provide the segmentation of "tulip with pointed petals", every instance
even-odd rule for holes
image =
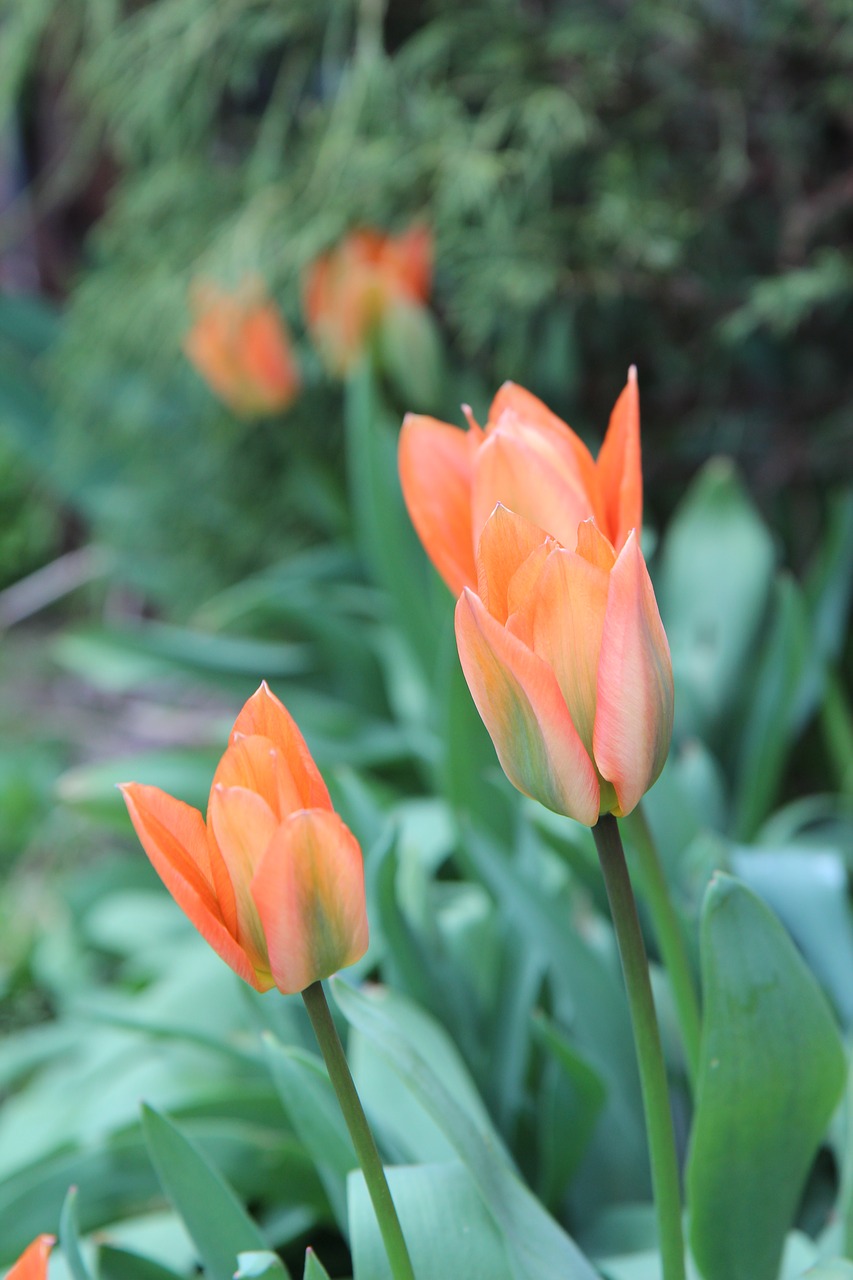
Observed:
[[[42,1234],[32,1242],[8,1272],[5,1280],[46,1280],[48,1272],[48,1262],[51,1248],[55,1242],[55,1238],[48,1234]]]
[[[157,788],[129,782],[121,787],[135,831],[161,879],[201,934],[237,974],[261,992],[275,986],[284,993],[296,993],[359,959],[367,949],[368,937],[362,856],[358,843],[332,807],[328,791],[300,733],[286,709],[264,683],[241,710],[213,779],[206,823],[199,812]]]
[[[236,292],[230,293],[209,282],[199,282],[194,287],[190,299],[195,320],[184,342],[185,354],[216,395],[238,415],[249,418],[273,415],[286,409],[299,393],[301,381],[289,334],[281,314],[267,296],[261,283],[249,277]]]
[[[593,827],[603,813],[628,814],[658,777],[667,755],[672,730],[673,686],[669,649],[636,533],[630,531],[618,553],[591,518],[581,522],[570,550],[525,518],[499,505],[486,522],[479,545],[476,592],[466,586],[455,609],[457,643],[465,677],[508,779],[520,790],[553,810]]]
[[[536,397],[516,384],[506,383],[493,400],[485,429],[481,429],[470,415],[468,432],[422,415],[408,414],[401,433],[399,459],[402,488],[410,516],[429,556],[454,595],[477,584],[476,552],[482,529],[498,502],[528,519],[554,537],[570,552],[575,548],[579,523],[592,516],[618,553],[632,529],[640,529],[642,518],[642,481],[640,461],[639,402],[636,371],[632,368],[626,385],[615,405],[599,456],[595,461],[583,441]]]

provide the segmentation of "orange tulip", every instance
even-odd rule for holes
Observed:
[[[477,583],[476,553],[482,529],[498,501],[557,538],[567,550],[574,550],[579,523],[592,516],[618,552],[633,528],[640,529],[642,518],[642,480],[640,459],[639,398],[635,369],[631,369],[627,384],[616,403],[597,462],[579,437],[537,398],[516,384],[506,383],[493,400],[485,429],[481,429],[469,414],[468,432],[422,415],[407,415],[401,434],[399,460],[401,482],[410,517],[434,565],[455,595]]]
[[[658,777],[667,755],[672,730],[673,684],[669,649],[636,533],[629,533],[618,553],[590,518],[580,523],[571,551],[527,520],[499,505],[486,522],[479,545],[477,593],[465,587],[456,607],[456,637],[465,678],[509,780],[520,790],[554,810],[592,827],[602,813],[628,814]]]
[[[238,415],[248,417],[271,415],[289,407],[300,389],[300,377],[286,326],[277,308],[267,298],[259,282],[250,278],[236,293],[229,293],[208,282],[196,284],[191,299],[194,323],[184,342],[185,354],[216,395]]]
[[[56,1239],[50,1234],[42,1234],[32,1242],[8,1272],[5,1280],[46,1280],[50,1250]]]
[[[306,274],[304,300],[307,323],[317,347],[330,371],[339,377],[348,373],[364,352],[375,328],[395,305],[420,305],[428,299],[432,272],[432,236],[427,228],[417,225],[398,237],[387,236],[370,229],[360,229],[349,234],[340,244],[317,260]]]
[[[361,958],[368,945],[362,854],[358,843],[332,807],[328,791],[300,733],[286,709],[264,683],[241,710],[213,780],[205,823],[199,812],[155,787],[132,783],[120,786],[134,827],[157,873],[201,934],[236,973],[261,992],[275,986],[284,993],[295,993]]]

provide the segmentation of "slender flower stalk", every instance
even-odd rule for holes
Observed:
[[[693,1090],[698,1076],[700,1055],[701,1018],[696,986],[682,926],[673,903],[655,840],[644,811],[640,804],[626,820],[637,849],[640,893],[649,910],[655,934],[669,979],[681,1032],[689,1080]]]
[[[379,1154],[350,1072],[343,1048],[331,1015],[321,981],[316,981],[301,993],[326,1065],[329,1076],[350,1134],[376,1215],[394,1280],[414,1280],[414,1273],[408,1251]]]
[[[613,815],[603,815],[593,829],[609,902],[625,980],[639,1069],[649,1148],[653,1189],[657,1213],[663,1280],[686,1280],[679,1177],[666,1074],[645,949],[634,897],[617,822]]]

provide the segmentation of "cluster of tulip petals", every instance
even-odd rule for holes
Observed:
[[[410,415],[404,424],[400,445],[400,476],[410,516],[436,568],[459,599],[456,610],[456,639],[466,680],[509,780],[520,790],[555,811],[592,826],[603,813],[628,814],[657,778],[665,761],[672,732],[673,684],[669,649],[639,541],[642,512],[638,389],[634,369],[615,407],[597,461],[574,432],[525,389],[506,383],[493,401],[485,430],[470,418],[468,432],[430,418]]]

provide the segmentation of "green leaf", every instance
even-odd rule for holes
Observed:
[[[680,505],[670,525],[663,547],[657,582],[661,612],[667,631],[679,696],[677,709],[680,733],[704,735],[709,728],[717,726],[736,695],[761,620],[770,587],[774,556],[771,536],[752,505],[730,461],[716,458],[706,465]]]
[[[467,1280],[513,1280],[514,1274],[501,1235],[485,1207],[472,1178],[462,1164],[455,1162],[388,1169],[388,1182],[418,1280],[445,1280],[449,1277],[463,1277]],[[391,1280],[392,1274],[362,1173],[356,1170],[349,1179],[350,1229],[355,1280]]]
[[[454,1098],[417,1049],[417,1040],[400,1033],[397,1017],[393,1016],[393,996],[379,988],[368,994],[357,992],[339,980],[332,983],[336,1001],[349,1022],[370,1040],[401,1083],[433,1121],[466,1168],[501,1235],[511,1262],[513,1280],[540,1280],[544,1277],[559,1276],[569,1280],[594,1280],[595,1272],[570,1238],[548,1214],[517,1175],[497,1136],[489,1136]]]
[[[811,645],[805,600],[795,581],[787,575],[779,575],[774,590],[774,609],[770,633],[763,645],[754,688],[750,694],[745,725],[740,739],[735,776],[737,787],[734,803],[734,830],[737,837],[746,840],[751,839],[775,801],[796,727],[796,712],[803,675],[810,656]]]
[[[59,1241],[63,1255],[74,1280],[92,1280],[92,1276],[82,1256],[79,1237],[76,1212],[77,1188],[73,1186],[68,1189],[60,1217],[59,1230]]]
[[[233,1280],[238,1253],[265,1249],[269,1246],[259,1229],[245,1211],[231,1189],[195,1145],[174,1125],[150,1106],[142,1105],[143,1131],[158,1178],[165,1194],[183,1220],[205,1266],[214,1280]]]
[[[282,1045],[269,1033],[264,1033],[263,1039],[272,1076],[283,1105],[303,1146],[314,1162],[339,1226],[344,1229],[346,1225],[346,1180],[348,1173],[359,1164],[324,1065],[318,1057],[299,1048]]]
[[[826,999],[783,928],[762,901],[731,876],[717,874],[710,883],[703,908],[701,945],[705,1018],[695,1120],[687,1171],[691,1248],[705,1280],[776,1280],[784,1245],[811,1162],[844,1086],[845,1062],[842,1044]]]
[[[559,1073],[551,1088],[541,1089],[540,1140],[542,1171],[541,1198],[549,1205],[557,1203],[583,1158],[606,1101],[607,1089],[598,1071],[593,1068],[552,1021],[541,1011],[533,1019],[534,1034],[539,1042],[548,1052]]]
[[[305,1265],[303,1275],[303,1280],[330,1280],[329,1274],[318,1258],[313,1249],[309,1247],[306,1251],[305,1260]]]
[[[278,1255],[267,1250],[242,1252],[238,1256],[238,1268],[234,1276],[234,1280],[283,1280],[287,1275],[283,1262]]]
[[[98,1255],[98,1280],[181,1280],[179,1274],[150,1259],[136,1253],[109,1245],[101,1245]]]

